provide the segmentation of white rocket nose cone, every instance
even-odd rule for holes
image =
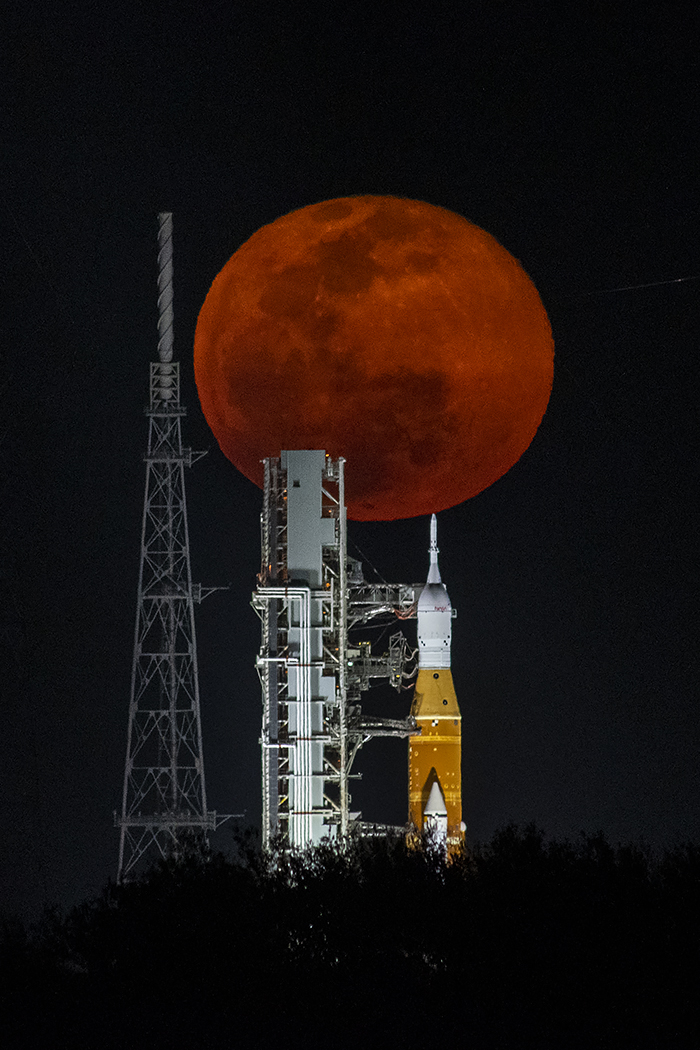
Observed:
[[[447,812],[445,800],[438,781],[439,780],[435,780],[431,788],[427,803],[424,812],[424,816],[443,817],[447,817]]]

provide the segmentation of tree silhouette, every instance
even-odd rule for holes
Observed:
[[[0,966],[5,1046],[170,1047],[351,1046],[397,1040],[412,1048],[449,1040],[468,1047],[696,1047],[699,1032],[696,1001],[700,966],[700,849],[682,846],[657,859],[641,847],[612,847],[602,835],[583,836],[576,842],[549,842],[538,828],[507,826],[488,843],[446,860],[433,849],[409,849],[402,838],[365,840],[341,850],[327,845],[306,853],[260,852],[243,840],[237,861],[193,855],[177,863],[161,864],[131,886],[108,885],[101,895],[66,914],[50,913],[29,933],[16,923],[6,924]]]

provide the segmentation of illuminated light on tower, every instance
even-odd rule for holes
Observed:
[[[411,713],[421,732],[409,741],[409,825],[421,834],[425,834],[448,849],[458,847],[463,837],[461,798],[461,717],[451,673],[451,621],[455,615],[446,588],[442,582],[438,565],[437,520],[433,513],[431,520],[430,549],[430,564],[427,582],[420,594],[417,614],[418,624],[419,662]]]
[[[337,841],[351,834],[386,834],[387,826],[362,822],[360,813],[352,812],[349,785],[354,758],[362,744],[377,736],[407,737],[416,732],[414,720],[367,717],[360,708],[361,692],[386,679],[397,689],[407,688],[412,657],[402,632],[391,635],[388,652],[375,657],[370,642],[352,640],[356,631],[372,620],[413,617],[420,586],[369,582],[363,578],[361,562],[348,557],[345,500],[345,460],[334,460],[322,450],[291,450],[264,460],[263,510],[261,516],[262,559],[253,605],[261,619],[261,645],[256,664],[262,687],[262,830],[265,849],[278,843],[285,849],[304,849],[326,840]]]
[[[156,860],[181,856],[186,850],[205,847],[208,833],[228,818],[207,809],[203,755],[194,605],[214,589],[192,584],[184,470],[203,455],[182,447],[181,419],[187,412],[180,399],[179,363],[173,361],[172,214],[159,213],[158,360],[150,365],[149,437],[146,457],[146,475],[126,757],[121,816],[114,819],[120,830],[118,882],[128,881],[140,867]]]

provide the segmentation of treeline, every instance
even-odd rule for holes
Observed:
[[[612,847],[601,835],[563,843],[548,841],[538,829],[507,827],[487,845],[464,853],[446,864],[433,851],[409,851],[402,841],[369,840],[342,852],[321,848],[305,856],[263,855],[242,843],[239,860],[196,856],[152,870],[138,882],[124,887],[108,886],[100,897],[64,915],[50,913],[32,930],[6,923],[0,966],[2,1047],[195,1048],[430,1046],[447,1043],[470,1048],[687,1048],[700,1046],[700,849],[688,845],[654,858],[639,847]]]

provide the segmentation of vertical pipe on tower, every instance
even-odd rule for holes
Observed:
[[[347,603],[348,599],[347,586],[347,517],[345,505],[344,474],[345,459],[339,456],[338,463],[339,562],[339,651],[338,655],[339,667],[339,687],[340,785],[340,803],[341,831],[343,838],[348,835],[349,825],[348,755],[347,732]]]
[[[171,363],[173,356],[174,324],[173,299],[173,230],[172,213],[161,211],[158,215],[158,331],[159,335],[158,346],[159,359],[161,363]]]

